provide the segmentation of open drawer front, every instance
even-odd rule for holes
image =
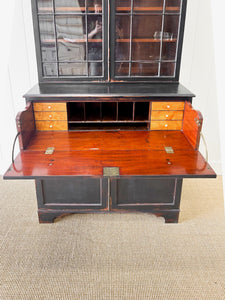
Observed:
[[[103,176],[103,169],[106,167],[115,167],[119,168],[119,176],[172,176],[184,178],[191,177],[215,177],[215,173],[210,166],[205,160],[199,151],[194,149],[182,131],[153,131],[143,132],[131,131],[127,132],[36,132],[27,149],[20,152],[6,173],[4,177],[9,179],[30,178],[32,179],[56,176]],[[49,147],[54,149],[52,154],[44,154]]]

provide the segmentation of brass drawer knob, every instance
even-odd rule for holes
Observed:
[[[49,115],[49,118],[52,118],[52,115]]]
[[[169,117],[167,113],[166,118],[168,118]]]
[[[170,105],[167,105],[167,108],[170,108]]]
[[[49,109],[51,109],[51,106],[48,106]]]
[[[165,124],[165,127],[168,127],[168,124]]]
[[[51,128],[53,128],[53,125],[48,126]]]

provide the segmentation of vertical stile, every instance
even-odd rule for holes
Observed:
[[[55,43],[56,54],[57,72],[57,77],[59,77],[59,64],[58,53],[58,49],[57,34],[56,25],[55,10],[55,4],[54,0],[52,0],[53,12],[53,17],[54,27]]]
[[[118,107],[118,102],[116,102],[116,121],[118,121],[118,113],[119,107],[118,109],[119,105]]]
[[[131,77],[131,70],[132,54],[132,37],[133,33],[132,29],[133,25],[133,1],[135,0],[131,0],[131,6],[130,21],[130,41],[129,56],[129,73],[128,77]]]
[[[160,77],[161,69],[162,52],[163,39],[164,25],[165,14],[166,0],[162,0],[164,1],[163,4],[162,22],[161,33],[160,48],[160,54],[158,68],[158,77]]]
[[[133,100],[133,114],[132,119],[134,122],[135,118],[135,102]]]
[[[89,74],[88,69],[89,65],[88,60],[89,60],[88,53],[88,25],[87,10],[87,0],[85,0],[85,22],[86,38],[86,43],[85,41],[86,49],[86,67],[87,77],[89,77]]]

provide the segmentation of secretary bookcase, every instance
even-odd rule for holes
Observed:
[[[38,205],[39,222],[53,222],[55,218],[74,213],[103,212],[131,212],[142,211],[164,217],[166,222],[178,222],[183,178],[214,178],[216,174],[198,150],[203,119],[201,113],[192,107],[193,94],[179,83],[179,76],[187,0],[32,0],[32,8],[36,49],[39,83],[24,95],[26,102],[26,109],[18,114],[16,120],[20,151],[5,174],[4,179],[35,179]]]

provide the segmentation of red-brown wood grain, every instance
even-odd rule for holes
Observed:
[[[215,173],[205,161],[201,154],[197,151],[177,151],[173,154],[168,154],[164,151],[145,150],[125,150],[123,151],[91,150],[85,151],[56,151],[51,155],[46,155],[41,151],[22,151],[17,157],[14,164],[9,168],[4,177],[9,179],[12,178],[33,178],[53,176],[103,176],[103,167],[119,167],[121,176],[170,176],[193,177],[215,177]]]
[[[20,133],[19,137],[19,141],[20,149],[23,150],[27,147],[34,134],[35,130],[35,124],[33,112],[33,108],[31,103],[29,103],[24,111],[18,113],[16,117],[16,121],[17,129],[18,133]]]
[[[112,132],[58,133],[37,134],[26,151],[22,151],[17,157],[14,163],[5,174],[5,178],[21,178],[28,177],[33,178],[51,176],[102,176],[103,172],[103,167],[119,167],[121,176],[145,175],[154,176],[172,176],[193,177],[197,176],[202,177],[209,176],[214,177],[215,173],[209,166],[199,152],[192,149],[182,132],[147,132],[138,132]],[[51,155],[46,155],[45,151],[47,147],[55,147],[55,152]],[[167,154],[164,147],[172,147],[175,154]]]
[[[199,147],[200,138],[200,134],[202,126],[203,119],[201,113],[198,111],[194,110],[191,104],[187,102],[185,104],[184,116],[183,123],[183,132],[186,137],[192,146],[193,148],[197,150]]]
[[[47,147],[54,147],[58,151],[71,150],[69,151],[80,150],[164,150],[164,147],[173,147],[174,150],[192,150],[191,146],[181,131],[114,131],[108,132],[104,131],[80,132],[36,132],[29,145],[28,150],[37,151],[45,151]]]

